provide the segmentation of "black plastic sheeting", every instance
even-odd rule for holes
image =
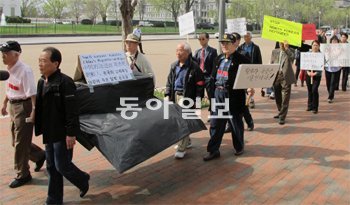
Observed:
[[[80,127],[82,131],[82,135],[78,137],[78,141],[89,150],[96,147],[115,168],[121,173],[148,159],[184,138],[192,133],[207,129],[201,119],[183,119],[182,114],[182,108],[177,105],[169,105],[169,119],[164,119],[164,104],[157,110],[150,110],[145,106],[145,102],[149,99],[155,98],[153,95],[153,78],[140,78],[132,81],[127,81],[114,85],[106,85],[94,87],[94,92],[90,94],[90,89],[86,86],[80,86],[77,91],[77,96],[80,102]],[[120,111],[116,111],[116,107],[120,107],[120,97],[140,97],[137,103],[142,110],[137,112],[137,118],[130,120],[124,119],[121,115]],[[127,111],[129,117],[132,114]]]

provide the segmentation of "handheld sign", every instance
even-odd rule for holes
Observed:
[[[233,88],[233,89],[237,89],[258,88],[271,87],[276,77],[279,67],[279,65],[277,64],[264,65],[258,64],[241,64],[239,67],[238,71]]]
[[[227,27],[228,33],[236,32],[243,36],[244,34],[245,36],[247,32],[246,23],[246,18],[237,18],[235,19],[227,19]]]
[[[348,67],[350,66],[350,44],[348,43],[337,43],[335,44],[321,44],[320,49],[323,54],[324,52],[325,58],[327,63],[325,64],[332,66],[337,67],[335,66]]]
[[[116,83],[122,81],[135,79],[133,74],[128,63],[124,52],[110,52],[112,53],[107,53],[85,54],[79,55],[78,60],[78,69],[82,70],[86,80],[87,84],[92,85],[98,85],[112,83]]]
[[[316,28],[315,24],[303,24],[302,31],[302,40],[316,40],[317,38],[316,32]]]
[[[302,34],[302,24],[293,22],[283,19],[273,17],[265,15],[263,25],[262,38],[268,39],[270,40],[282,42],[286,41],[291,45],[297,46],[299,47],[301,46]]]
[[[179,35],[182,36],[195,32],[195,28],[194,21],[193,11],[191,11],[183,15],[178,17],[179,27]]]
[[[303,70],[308,70],[321,71],[323,70],[324,60],[324,54],[322,53],[303,52],[302,52],[301,51],[300,62],[300,69]]]

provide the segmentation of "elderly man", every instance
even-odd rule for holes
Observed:
[[[192,59],[191,54],[191,48],[189,44],[185,42],[178,44],[176,51],[176,55],[177,59],[171,66],[166,85],[165,100],[169,100],[177,103],[183,98],[189,98],[195,102],[196,98],[202,98],[204,93],[204,79],[202,71],[199,67],[197,63]],[[177,150],[175,154],[175,159],[183,159],[186,153],[186,149],[190,147],[190,139],[188,135],[178,143]]]
[[[275,99],[277,107],[279,112],[274,118],[279,120],[280,125],[285,125],[285,119],[287,115],[288,111],[291,92],[291,84],[295,83],[294,70],[293,72],[292,64],[294,60],[294,51],[290,48],[288,42],[279,42],[279,49],[273,49],[271,59],[271,64],[279,64],[279,70],[273,85],[275,93]]]
[[[127,37],[125,41],[126,49],[126,54],[127,60],[130,66],[130,67],[135,75],[141,74],[147,74],[153,77],[154,82],[155,84],[155,76],[153,71],[149,62],[146,58],[142,53],[138,51],[138,46],[140,42],[140,38],[134,34],[132,33],[127,36]]]
[[[244,41],[245,41],[241,46],[240,44],[239,49],[244,51],[246,53],[252,64],[262,64],[262,58],[259,46],[255,44],[252,40],[252,35],[250,31],[246,31],[248,32],[244,35]],[[255,91],[254,88],[250,88],[249,90],[248,88],[248,94],[250,97],[250,102],[248,102],[251,109],[255,107],[254,95]]]
[[[15,41],[9,41],[1,45],[0,49],[2,54],[3,63],[6,65],[10,75],[9,79],[7,80],[6,95],[1,111],[2,115],[7,115],[7,104],[10,103],[10,108],[12,144],[15,150],[14,157],[14,163],[17,176],[9,185],[10,188],[15,188],[24,185],[32,179],[29,169],[29,160],[36,162],[35,172],[39,171],[45,160],[45,152],[38,146],[32,143],[33,128],[36,90],[33,72],[30,67],[19,60],[20,55],[22,51],[20,44]]]
[[[225,104],[225,107],[219,106],[213,106],[211,116],[213,117],[210,121],[210,139],[207,146],[207,150],[208,154],[203,158],[204,161],[208,161],[220,157],[220,153],[219,149],[223,138],[226,123],[230,124],[232,128],[231,132],[233,145],[236,151],[235,155],[241,155],[244,151],[244,127],[242,118],[245,107],[245,89],[233,89],[239,65],[242,64],[250,64],[249,60],[237,51],[235,46],[236,38],[231,34],[224,34],[220,42],[223,54],[219,55],[213,68],[212,76],[215,89],[213,91],[215,98],[215,103]]]

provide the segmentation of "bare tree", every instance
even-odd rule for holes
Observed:
[[[185,6],[185,13],[189,12],[195,1],[196,0],[184,0]]]
[[[91,21],[92,20],[94,23],[95,25],[96,21],[96,17],[98,16],[99,12],[99,0],[86,0],[86,9],[85,7],[87,15]]]
[[[43,8],[46,13],[51,17],[52,17],[56,20],[57,19],[61,19],[63,12],[66,6],[67,5],[65,0],[45,0]]]
[[[77,24],[79,21],[79,19],[82,14],[84,10],[85,2],[85,0],[73,0],[69,1],[69,7],[68,7],[70,12],[73,17],[74,15],[75,21]]]
[[[118,13],[119,8],[118,4],[119,0],[113,0],[112,3],[111,12],[113,12],[115,16],[116,24],[116,25],[119,30],[118,15],[119,11]]]
[[[99,3],[99,13],[101,17],[104,24],[106,24],[107,17],[107,13],[108,9],[112,2],[112,0],[100,0]]]
[[[122,38],[124,42],[125,40],[127,35],[132,32],[132,30],[133,26],[132,21],[134,14],[135,8],[137,5],[138,0],[121,0],[120,3],[120,9],[122,17]],[[125,51],[125,46],[123,43],[123,47]]]
[[[168,11],[172,14],[173,19],[175,23],[175,28],[177,25],[177,19],[178,17],[180,12],[181,6],[184,2],[183,1],[185,0],[151,0],[151,1],[154,5],[160,9]]]
[[[143,20],[144,18],[145,11],[146,5],[146,4],[145,0],[139,0],[138,5],[138,12],[140,20]]]
[[[21,16],[24,17],[32,17],[38,13],[37,10],[36,6],[38,2],[38,0],[21,0],[20,4]]]

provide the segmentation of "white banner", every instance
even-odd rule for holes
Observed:
[[[227,19],[227,29],[228,33],[236,32],[240,34],[243,37],[247,32],[246,23],[247,25],[246,18],[237,18],[235,19]]]
[[[234,89],[260,88],[271,87],[276,77],[279,67],[279,65],[273,64],[266,65],[256,64],[241,64],[239,67],[238,71],[233,88]]]
[[[324,54],[322,53],[303,52],[302,53],[301,51],[300,62],[300,69],[303,70],[310,70],[321,71],[323,70],[324,60],[325,62]]]
[[[182,36],[195,32],[195,28],[194,19],[193,11],[191,11],[183,15],[178,17],[179,27],[179,32],[180,36]]]
[[[116,83],[121,81],[130,80],[134,79],[134,76],[127,61],[126,56],[124,52],[110,52],[112,53],[107,53],[85,54],[79,55],[79,61],[78,66],[80,66],[84,74],[87,84],[92,85],[97,85],[111,83]]]
[[[338,43],[334,44],[321,44],[321,46],[320,48],[322,53],[324,53],[326,61],[326,65],[335,66],[345,67],[349,67],[350,65],[350,44],[348,43]]]

